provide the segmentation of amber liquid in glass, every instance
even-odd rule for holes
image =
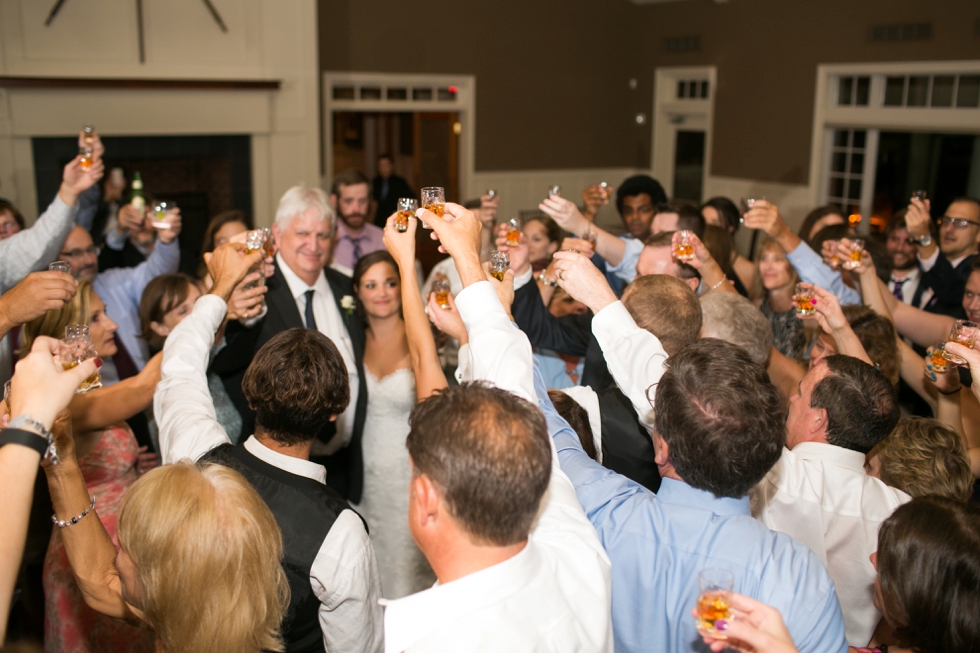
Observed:
[[[796,298],[797,308],[797,315],[803,316],[815,314],[815,309],[813,305],[811,295],[803,295]]]
[[[83,393],[93,389],[102,387],[101,376],[100,371],[96,371],[93,375],[88,378],[81,384],[76,392],[79,393]],[[81,362],[77,360],[62,364],[65,371],[72,369],[77,366]]]
[[[716,620],[730,619],[732,615],[725,594],[713,592],[700,595],[697,602],[698,622],[699,629],[715,632],[715,628],[714,624]]]
[[[412,211],[398,211],[395,222],[396,229],[400,232],[405,232],[408,230],[410,218],[412,217]]]
[[[89,155],[81,155],[79,159],[79,163],[80,167],[84,170],[90,170],[92,163],[92,157]]]
[[[447,309],[450,308],[449,299],[449,290],[441,290],[436,292],[436,300],[440,307]]]
[[[246,247],[245,252],[246,255],[249,255],[255,252],[260,251],[260,248],[256,247]]]
[[[501,282],[504,280],[506,269],[502,269],[498,270],[494,269],[490,269],[490,274],[496,279]]]
[[[689,243],[682,243],[684,242],[678,244],[675,251],[677,259],[681,261],[691,261],[694,257],[694,252],[693,245]]]
[[[931,354],[933,371],[941,373],[947,371],[947,360],[942,349],[934,349]]]
[[[860,263],[862,259],[862,250],[852,250],[850,253],[850,261],[853,263]]]
[[[840,265],[840,257],[836,255],[834,255],[831,259],[830,264],[831,268],[836,270]]]
[[[519,245],[519,237],[521,232],[518,229],[511,227],[506,235],[506,244],[509,246],[515,246]]]
[[[422,207],[432,212],[440,218],[443,218],[445,205],[441,203],[431,203],[433,204],[428,204]]]

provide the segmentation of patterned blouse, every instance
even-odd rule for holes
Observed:
[[[766,298],[761,305],[760,309],[770,323],[773,332],[774,346],[779,352],[791,359],[797,360],[802,358],[806,344],[805,327],[804,323],[796,317],[796,310],[795,306],[784,312],[776,313]]]

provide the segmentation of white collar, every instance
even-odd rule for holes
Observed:
[[[326,280],[325,274],[321,269],[318,279],[312,287],[308,285],[284,262],[279,253],[276,253],[276,262],[286,281],[288,287],[292,296],[297,299],[311,289],[316,291],[327,297],[331,296],[329,286]]]
[[[795,456],[802,460],[823,461],[866,475],[866,470],[864,466],[866,456],[859,452],[822,442],[802,442],[794,447],[791,451]]]
[[[289,473],[315,480],[322,484],[326,484],[326,471],[324,466],[307,460],[285,455],[275,451],[265,446],[252,435],[244,442],[244,448],[250,453],[264,462]]]
[[[459,618],[502,604],[528,584],[548,566],[534,542],[529,540],[523,550],[507,560],[445,584],[437,584],[431,588],[397,600],[379,600],[380,604],[386,608],[384,620],[385,628],[385,651],[404,651]]]

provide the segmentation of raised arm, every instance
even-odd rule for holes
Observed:
[[[876,361],[872,361],[842,312],[837,297],[823,288],[804,282],[802,286],[809,289],[814,296],[814,314],[802,318],[806,320],[816,320],[822,330],[833,338],[837,349],[839,353],[863,360],[871,365],[875,365]]]
[[[109,386],[84,394],[75,395],[69,406],[75,431],[84,432],[104,428],[128,419],[152,405],[154,393],[160,378],[160,367],[162,360],[162,352],[151,358],[141,371],[136,375]]]
[[[613,379],[630,400],[642,425],[649,431],[653,428],[652,404],[647,397],[647,390],[658,382],[664,371],[667,356],[657,336],[639,327],[623,304],[618,300],[602,274],[588,259],[575,252],[557,252],[555,256],[559,271],[559,284],[573,297],[589,306],[595,313],[592,323],[592,330],[602,350]]]
[[[154,412],[158,422],[162,462],[166,464],[185,458],[195,460],[216,446],[229,441],[228,436],[217,420],[207,381],[207,367],[215,333],[225,317],[227,301],[237,284],[247,273],[249,268],[263,258],[261,251],[245,256],[242,243],[229,243],[216,249],[207,259],[210,273],[215,282],[210,293],[197,301],[191,314],[175,327],[166,340],[160,381],[154,396]]]
[[[415,242],[418,220],[414,218],[409,220],[409,228],[405,233],[398,232],[392,215],[387,221],[384,231],[384,244],[395,260],[399,269],[401,288],[402,308],[416,385],[417,399],[422,400],[448,385],[438,358],[438,353],[426,313],[415,270]]]
[[[565,230],[581,238],[595,237],[595,251],[613,268],[617,268],[622,263],[627,251],[627,242],[598,227],[584,217],[573,202],[557,196],[552,196],[539,203],[539,209],[551,217]]]

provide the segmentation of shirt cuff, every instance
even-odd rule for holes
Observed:
[[[468,332],[484,318],[500,310],[500,314],[508,321],[495,291],[489,281],[479,281],[465,288],[456,296],[455,301],[458,311],[463,320]]]
[[[925,259],[917,255],[921,269],[925,272],[931,270],[935,265],[937,263],[940,252],[938,246],[931,256]]]
[[[196,301],[192,313],[199,314],[209,321],[212,327],[212,333],[216,331],[223,321],[227,311],[227,304],[219,296],[208,294],[203,296]]]
[[[515,291],[523,287],[533,279],[533,269],[529,269],[528,271],[520,275],[515,277],[514,282],[514,289]]]
[[[592,320],[592,331],[601,344],[605,337],[608,342],[628,335],[637,328],[635,321],[632,316],[621,301],[616,301],[595,314]]]
[[[114,229],[113,229],[107,233],[105,237],[105,245],[111,249],[118,251],[123,249],[129,234],[120,234]]]

